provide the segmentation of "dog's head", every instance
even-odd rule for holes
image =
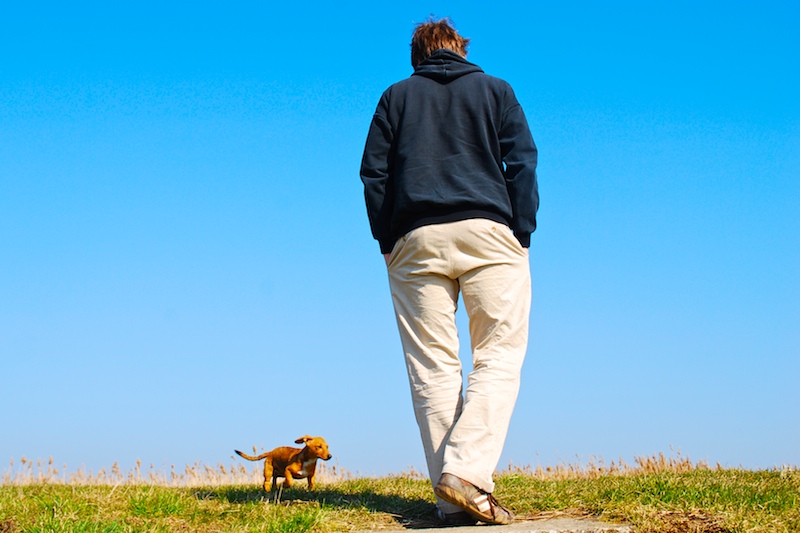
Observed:
[[[298,444],[304,444],[312,453],[316,457],[327,461],[333,457],[329,452],[328,445],[324,438],[320,437],[314,437],[306,435],[294,441]]]

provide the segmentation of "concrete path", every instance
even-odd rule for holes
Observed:
[[[627,525],[611,524],[594,519],[560,517],[540,520],[517,520],[512,524],[503,526],[491,525],[462,526],[456,527],[407,530],[416,533],[537,533],[631,533],[632,528]]]

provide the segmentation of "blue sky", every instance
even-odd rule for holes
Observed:
[[[371,114],[383,89],[411,73],[408,44],[413,26],[431,14],[450,17],[471,43],[469,59],[513,84],[540,151],[541,211],[530,254],[534,291],[531,338],[522,387],[501,465],[544,465],[678,452],[693,459],[757,469],[800,462],[800,66],[800,6],[795,2],[453,2],[264,4],[236,2],[22,3],[0,7],[0,460],[50,457],[72,469],[120,466],[231,462],[232,449],[273,448],[307,433],[326,436],[338,467],[366,475],[424,468],[382,257],[369,232],[358,169]]]

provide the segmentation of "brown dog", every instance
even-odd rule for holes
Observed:
[[[277,483],[277,478],[284,477],[284,487],[290,487],[293,479],[307,478],[308,489],[313,491],[317,459],[328,460],[332,458],[325,439],[321,437],[312,437],[307,435],[295,440],[297,444],[305,443],[305,447],[301,449],[287,446],[277,448],[257,456],[250,456],[238,450],[234,451],[243,458],[253,461],[265,459],[264,468],[264,489],[269,493]]]

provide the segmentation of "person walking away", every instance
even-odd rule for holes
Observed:
[[[406,363],[414,409],[437,502],[437,516],[447,524],[475,523],[506,524],[513,521],[513,514],[495,500],[493,476],[502,451],[520,384],[521,367],[527,350],[531,289],[528,249],[539,203],[536,169],[538,153],[525,116],[509,83],[489,75],[466,59],[469,39],[462,37],[447,18],[417,24],[411,41],[412,76],[390,86],[381,96],[369,128],[360,171],[371,230],[385,258],[393,303]],[[460,293],[468,316],[473,366],[464,392],[455,314]]]

